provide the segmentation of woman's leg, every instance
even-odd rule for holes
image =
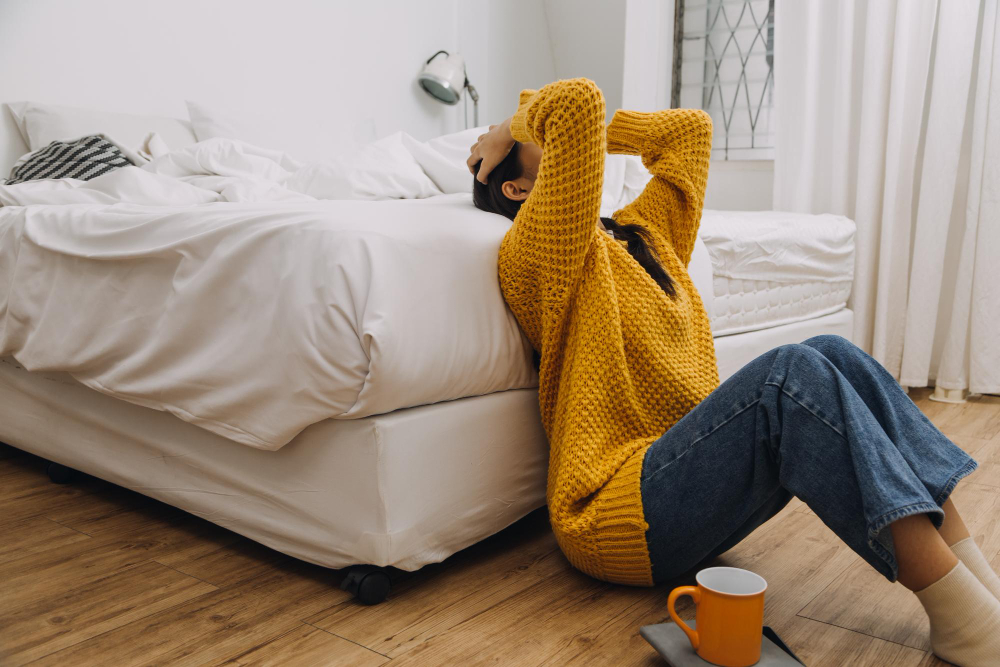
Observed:
[[[828,358],[850,383],[872,413],[885,433],[896,445],[919,478],[924,465],[934,465],[933,457],[927,455],[943,442],[951,442],[918,408],[881,364],[847,339],[836,335],[820,335],[809,338],[801,343],[815,349]],[[941,505],[946,515],[940,528],[942,537],[950,546],[970,536],[953,503],[949,500]]]
[[[828,358],[810,346],[798,344],[777,347],[745,365],[651,446],[644,460],[642,492],[654,578],[661,581],[681,573],[734,544],[781,508],[791,493],[799,497],[854,550],[892,582],[898,575],[890,524],[909,515],[926,515],[939,527],[944,516],[940,507],[960,478],[975,469],[975,462],[945,437],[924,445],[904,445],[906,456],[888,436],[851,383]],[[918,477],[907,458],[922,472]]]
[[[958,564],[958,559],[941,537],[936,529],[925,515],[911,515],[889,525],[896,553],[898,565],[898,581],[912,592],[924,589],[948,574]]]
[[[913,403],[883,367],[851,342],[839,336],[823,335],[808,339],[802,343],[812,347],[827,357],[848,380],[863,399],[889,438],[899,445],[904,457],[920,477],[922,463],[928,458],[922,453],[916,456],[909,442],[925,447],[928,442],[932,448],[947,439]],[[996,597],[1000,600],[1000,579],[974,541],[952,500],[948,499],[942,505],[944,519],[939,531],[940,536],[953,552]],[[909,576],[904,577],[901,564],[900,580],[905,584]]]

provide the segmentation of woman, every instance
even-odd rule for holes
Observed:
[[[574,78],[522,93],[517,113],[479,138],[468,159],[477,207],[514,219],[499,252],[499,279],[506,300],[538,354],[540,412],[551,445],[547,497],[552,527],[562,550],[574,566],[600,580],[647,586],[673,578],[734,546],[798,495],[841,538],[890,581],[899,580],[918,595],[930,618],[932,646],[939,656],[962,665],[996,664],[1000,654],[1000,581],[978,549],[949,497],[957,482],[978,464],[939,432],[876,361],[842,337],[825,335],[766,351],[720,385],[707,313],[687,271],[701,215],[711,144],[711,118],[699,110],[669,110],[647,113],[618,110],[606,129],[604,97],[592,81]],[[654,176],[643,193],[611,219],[599,217],[605,151],[638,155]]]

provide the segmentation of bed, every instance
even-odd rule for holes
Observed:
[[[292,556],[332,568],[355,567],[345,580],[364,602],[379,602],[388,592],[387,566],[411,570],[436,562],[498,531],[544,503],[548,444],[539,421],[530,349],[502,300],[496,281],[496,251],[508,222],[473,209],[469,192],[451,191],[469,178],[450,168],[467,135],[432,145],[396,137],[366,158],[371,168],[367,181],[336,167],[294,165],[272,151],[211,139],[151,160],[152,168],[78,184],[0,190],[0,313],[5,314],[0,360],[0,440],[74,470],[79,470],[169,503]],[[826,333],[850,337],[853,314],[846,306],[852,280],[854,224],[839,217],[706,211],[689,270],[710,315],[722,380],[771,347]],[[611,211],[639,193],[645,181],[633,162],[618,161],[607,168],[606,205]],[[332,200],[314,195],[375,190],[387,183],[405,193],[422,188],[422,199]],[[387,179],[379,169],[398,159],[409,170]],[[432,183],[420,184],[414,164]]]

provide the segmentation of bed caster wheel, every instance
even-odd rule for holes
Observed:
[[[388,596],[391,586],[389,577],[385,569],[375,566],[362,565],[350,567],[345,577],[341,583],[340,588],[354,595],[359,602],[366,605],[374,605],[383,602]]]
[[[55,462],[49,462],[46,467],[46,472],[52,482],[58,484],[67,484],[73,481],[78,471]]]

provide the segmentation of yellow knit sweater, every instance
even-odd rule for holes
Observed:
[[[542,419],[551,446],[546,492],[551,524],[562,551],[577,569],[603,580],[636,585],[653,585],[639,484],[643,458],[648,446],[719,385],[713,340],[703,303],[687,272],[701,216],[711,145],[711,119],[701,110],[668,110],[647,113],[619,110],[605,129],[605,104],[600,89],[586,78],[551,82],[538,91],[524,90],[510,128],[514,139],[542,146],[543,153],[536,182],[501,244],[498,272],[505,299],[540,356],[539,400]],[[650,232],[663,265],[675,283],[677,296],[669,297],[619,243],[598,228],[605,152],[638,154],[654,176],[638,199],[613,215],[617,222],[643,224]]]

